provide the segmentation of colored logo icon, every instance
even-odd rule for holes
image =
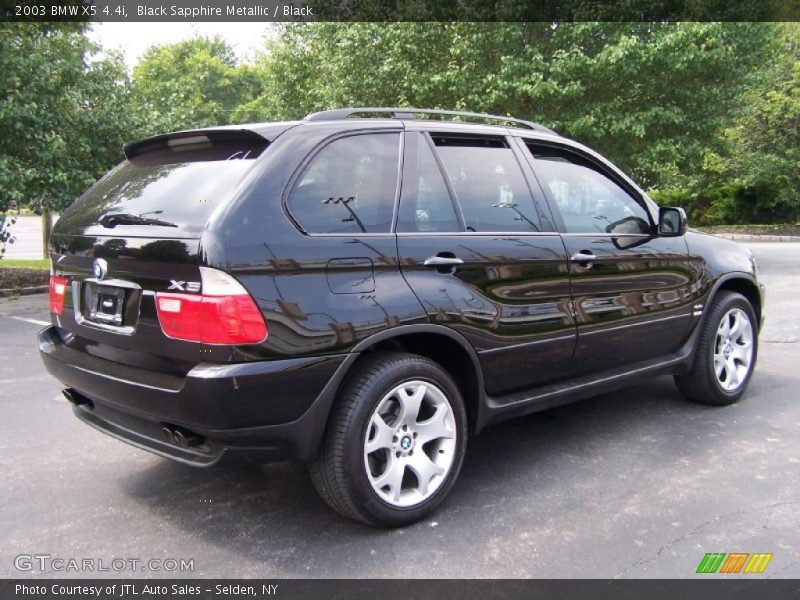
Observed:
[[[740,573],[753,574],[759,574],[764,572],[773,557],[773,553],[706,553],[697,568],[696,572],[704,574],[736,574]]]

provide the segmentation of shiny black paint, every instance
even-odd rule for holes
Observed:
[[[588,251],[598,258],[590,263],[570,262],[570,273],[573,299],[576,313],[578,344],[570,372],[572,376],[600,371],[674,352],[688,335],[691,312],[693,278],[688,266],[686,243],[682,238],[655,237],[640,239],[633,247],[626,236],[564,234],[563,239],[569,256]]]
[[[734,242],[695,231],[689,229],[684,237],[688,247],[689,265],[695,284],[692,289],[693,315],[693,325],[701,319],[713,295],[723,286],[743,292],[754,305],[754,309],[760,325],[763,321],[763,304],[766,290],[758,281],[755,259],[751,251]]]
[[[576,341],[575,326],[572,315],[569,280],[564,246],[559,235],[501,235],[465,233],[461,234],[425,235],[403,234],[398,236],[398,247],[404,276],[422,304],[432,322],[450,327],[463,335],[477,351],[485,377],[487,394],[504,394],[565,376],[571,360]],[[440,273],[422,264],[426,258],[444,252],[451,253],[465,262],[452,273]]]
[[[107,259],[110,277],[133,282],[148,292],[167,291],[170,279],[199,282],[200,277],[197,262],[197,240],[155,240],[151,238],[126,238],[68,237],[57,227],[51,239],[53,267],[55,272],[73,282],[92,277],[92,265],[96,256]],[[67,288],[63,314],[53,318],[54,325],[64,332],[64,342],[68,347],[113,361],[153,370],[162,373],[185,373],[202,358],[200,345],[165,338],[159,326],[153,294],[141,293],[138,304],[138,313],[131,322],[136,325],[134,333],[126,336],[76,321],[76,309],[81,299],[73,295],[73,285]]]
[[[518,132],[498,127],[388,120],[352,120],[263,127],[271,143],[229,200],[216,209],[199,237],[169,237],[169,231],[128,227],[97,236],[97,228],[76,229],[77,218],[57,225],[52,237],[53,272],[77,282],[90,276],[93,259],[106,258],[111,275],[142,287],[134,335],[125,336],[76,323],[70,290],[63,315],[41,334],[40,347],[47,368],[66,385],[101,407],[92,418],[82,406],[81,418],[119,438],[126,418],[143,423],[134,444],[192,464],[212,464],[230,447],[267,450],[258,456],[292,456],[305,460],[313,459],[338,389],[362,354],[377,348],[403,349],[412,335],[418,351],[425,353],[424,339],[447,339],[469,357],[455,368],[475,375],[470,418],[474,432],[490,423],[650,377],[655,373],[679,371],[691,363],[694,335],[715,286],[736,281],[761,298],[750,255],[738,245],[691,232],[678,237],[565,235],[555,210],[537,186],[533,166],[525,161]],[[306,235],[285,210],[285,198],[302,169],[320,147],[337,136],[369,130],[464,132],[508,136],[550,232],[523,234],[453,232],[445,234]],[[266,319],[270,334],[262,344],[236,347],[204,346],[165,338],[158,325],[153,293],[167,289],[171,279],[198,281],[201,264],[232,273],[252,295]],[[210,438],[217,454],[194,462],[157,439],[161,422],[188,427]],[[424,260],[443,252],[465,261],[453,270],[424,267]],[[568,261],[579,250],[590,250],[599,258],[590,266]],[[657,207],[628,180],[656,221]],[[570,141],[540,133],[543,140],[579,147]],[[392,202],[400,203],[402,185]]]
[[[280,361],[263,361],[231,365],[197,364],[185,374],[177,375],[156,372],[150,368],[142,368],[95,356],[67,345],[57,328],[49,328],[40,333],[39,344],[41,354],[49,371],[68,387],[73,388],[97,404],[107,404],[148,419],[183,426],[203,434],[229,430],[244,429],[290,422],[303,415],[345,358],[342,354]],[[98,372],[99,376],[90,377],[86,374]]]

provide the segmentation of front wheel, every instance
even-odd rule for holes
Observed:
[[[676,376],[676,382],[682,394],[692,401],[715,405],[726,405],[734,403],[742,397],[750,380],[756,362],[758,345],[756,316],[750,303],[745,297],[738,293],[723,291],[714,300],[700,332],[693,368],[688,374]]]
[[[448,373],[437,364],[421,356],[397,353],[382,353],[370,358],[350,377],[337,400],[318,457],[310,466],[312,480],[319,493],[334,509],[348,517],[378,526],[394,527],[410,524],[427,516],[442,502],[455,481],[462,463],[466,445],[467,429],[466,415],[459,390]]]

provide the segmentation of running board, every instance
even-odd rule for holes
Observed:
[[[498,397],[486,396],[483,410],[476,428],[476,432],[492,424],[612,391],[662,375],[684,372],[690,368],[693,344],[688,343],[678,352],[668,356],[649,360],[593,375],[549,385],[534,390]]]

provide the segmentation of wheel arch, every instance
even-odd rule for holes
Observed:
[[[709,296],[709,300],[706,306],[709,306],[721,291],[730,291],[738,293],[744,296],[750,303],[756,315],[758,328],[760,330],[763,319],[762,313],[763,305],[763,300],[762,293],[757,282],[750,274],[741,272],[727,274],[721,277],[715,284]]]
[[[401,351],[423,356],[437,363],[448,372],[458,386],[465,403],[470,433],[476,433],[481,420],[480,416],[485,400],[483,374],[476,351],[463,336],[445,326],[430,324],[400,326],[376,334],[356,345],[354,351],[362,356],[381,351]],[[348,367],[348,371],[352,371],[359,364],[358,359]]]

